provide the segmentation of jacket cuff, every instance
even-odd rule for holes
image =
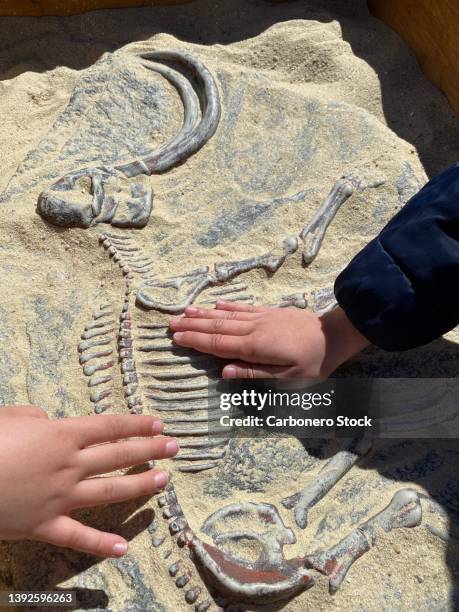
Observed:
[[[337,301],[355,327],[372,343],[388,351],[397,351],[411,349],[432,341],[453,328],[456,323],[455,318],[447,317],[420,292],[414,289],[408,277],[387,253],[378,236],[360,252],[337,278],[335,284],[335,294]]]

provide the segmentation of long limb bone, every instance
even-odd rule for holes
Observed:
[[[207,267],[197,269],[181,276],[163,280],[154,280],[146,281],[140,288],[136,297],[137,303],[142,307],[148,309],[154,309],[169,313],[176,314],[182,313],[206,288],[226,283],[241,274],[259,268],[265,269],[268,273],[273,273],[280,268],[288,256],[296,251],[298,247],[298,242],[295,236],[289,236],[283,242],[280,250],[244,260],[224,262],[216,265],[214,274],[210,273]],[[151,293],[159,289],[173,290],[177,292],[183,287],[187,288],[184,297],[180,300],[168,302],[152,297]]]
[[[303,260],[306,265],[310,264],[315,258],[318,253],[327,229],[340,207],[353,193],[353,188],[350,182],[340,178],[335,184],[324,203],[316,213],[311,221],[305,226],[300,235],[304,243]]]
[[[274,304],[270,304],[270,306],[280,308],[297,307],[295,308],[303,309],[307,308],[308,304],[307,298],[304,293],[296,293],[284,296],[281,296],[281,302]]]
[[[231,261],[215,265],[215,270],[218,281],[225,282],[234,278],[240,274],[259,268],[263,268],[272,274],[281,267],[288,255],[292,254],[298,249],[298,242],[295,236],[289,236],[282,242],[282,249],[281,253],[272,253],[240,261]]]
[[[341,451],[335,454],[324,466],[313,480],[301,491],[289,497],[285,498],[282,502],[283,506],[287,508],[294,508],[294,514],[297,525],[302,529],[306,528],[308,521],[308,512],[313,507],[325,496],[359,459],[364,454],[369,450],[370,446],[369,440],[365,438],[357,444],[355,449]]]
[[[422,518],[422,511],[419,496],[416,491],[409,489],[402,489],[395,494],[390,503],[385,509],[361,525],[332,548],[306,557],[305,562],[306,567],[313,568],[329,577],[329,587],[331,594],[335,593],[340,586],[353,563],[376,544],[378,530],[382,530],[387,533],[394,529],[402,527],[414,527],[420,525]]]
[[[164,312],[177,313],[181,312],[196,299],[198,295],[208,287],[217,284],[217,281],[213,275],[209,273],[209,267],[202,267],[179,276],[163,280],[159,279],[155,279],[147,281],[141,286],[137,294],[136,299],[137,303],[144,308],[160,310]],[[167,303],[150,296],[151,287],[154,291],[160,289],[172,290],[178,293],[182,288],[186,288],[185,297],[179,302]]]

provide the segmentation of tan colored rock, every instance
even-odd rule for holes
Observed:
[[[193,0],[0,0],[0,15],[18,16],[23,15],[33,16],[56,15],[72,15],[98,9],[133,7],[147,6],[152,5],[169,5],[184,4]]]
[[[402,38],[412,47],[422,68],[427,75],[448,97],[454,109],[459,113],[459,55],[457,45],[457,37],[459,29],[459,5],[456,0],[444,0],[440,2],[432,2],[428,0],[369,0],[369,6],[375,15],[383,20],[399,33]]]

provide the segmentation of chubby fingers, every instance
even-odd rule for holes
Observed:
[[[88,527],[69,517],[65,516],[60,516],[49,523],[36,534],[36,539],[50,543],[57,546],[64,547],[101,557],[121,557],[127,552],[128,546],[127,541],[123,538],[114,534],[100,531],[96,529]]]
[[[91,478],[84,480],[77,484],[72,493],[70,503],[72,508],[81,508],[98,506],[121,502],[131,499],[146,496],[150,496],[162,489],[167,485],[169,478],[167,473],[163,471],[155,469],[136,474],[130,474],[122,476]]]
[[[259,317],[263,311],[253,310],[249,310],[227,309],[218,307],[214,308],[205,308],[190,306],[185,309],[185,318],[210,319],[222,319],[244,321],[252,321]],[[248,307],[244,306],[244,308],[256,308],[254,307]]]
[[[158,437],[151,439],[130,440],[125,442],[111,443],[90,447],[82,450],[79,455],[79,460],[85,477],[103,474],[120,469],[142,464],[150,460],[170,458],[176,455],[179,449],[177,442],[173,438],[165,437]]]
[[[231,364],[229,364],[223,368],[222,375],[223,379],[262,379],[283,378],[287,378],[292,376],[290,372],[291,368],[289,366],[256,364],[244,362],[238,362]]]
[[[60,420],[58,425],[67,429],[82,448],[92,445],[109,442],[132,437],[147,437],[157,435],[162,432],[163,427],[161,421],[156,417],[136,415],[98,415],[94,416],[71,418]]]
[[[223,300],[218,300],[216,303],[216,309],[223,310],[230,312],[249,313],[253,314],[262,313],[271,309],[269,307],[255,306],[253,305],[235,302],[231,302]]]
[[[239,359],[248,357],[247,353],[249,349],[248,336],[238,335],[233,336],[220,333],[205,333],[192,331],[174,332],[173,341],[178,345],[184,347],[192,348],[198,351],[224,358],[234,358]]]
[[[253,324],[248,321],[234,320],[226,318],[194,318],[184,317],[182,318],[175,318],[170,321],[170,327],[174,332],[193,331],[210,334],[217,333],[236,336],[242,336],[251,332],[253,328]]]

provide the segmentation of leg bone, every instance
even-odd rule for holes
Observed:
[[[241,274],[261,267],[272,274],[279,269],[289,255],[295,252],[298,247],[297,237],[289,236],[283,242],[280,252],[271,252],[261,256],[239,261],[232,261],[215,264],[215,273],[211,274],[206,266],[180,276],[164,280],[154,280],[147,281],[140,287],[136,299],[138,304],[143,308],[154,309],[173,314],[181,313],[206,289],[229,281]],[[160,289],[174,289],[178,292],[184,286],[189,286],[183,297],[177,297],[177,301],[168,303],[151,296],[151,292]]]
[[[307,526],[309,510],[317,504],[349,470],[370,447],[368,441],[364,439],[355,449],[341,451],[335,454],[324,466],[316,477],[301,491],[287,498],[282,501],[283,506],[287,508],[294,508],[295,521],[299,527],[303,529]]]
[[[329,585],[330,593],[335,593],[340,586],[353,563],[376,544],[378,530],[382,530],[387,533],[397,528],[404,527],[414,527],[420,525],[422,518],[422,511],[419,496],[416,491],[409,489],[402,489],[396,493],[387,507],[379,513],[361,525],[347,536],[331,549],[305,557],[305,567],[313,568],[329,577]]]
[[[295,236],[289,236],[283,241],[280,253],[269,253],[261,256],[239,261],[230,261],[215,265],[216,278],[221,282],[224,282],[234,278],[240,274],[259,268],[263,268],[269,272],[273,273],[279,269],[285,261],[288,255],[292,254],[298,249],[298,242]]]
[[[304,243],[303,260],[306,265],[310,264],[315,258],[318,253],[327,229],[340,207],[353,193],[353,188],[351,184],[343,178],[336,182],[324,203],[318,210],[309,224],[305,226],[300,235]]]

